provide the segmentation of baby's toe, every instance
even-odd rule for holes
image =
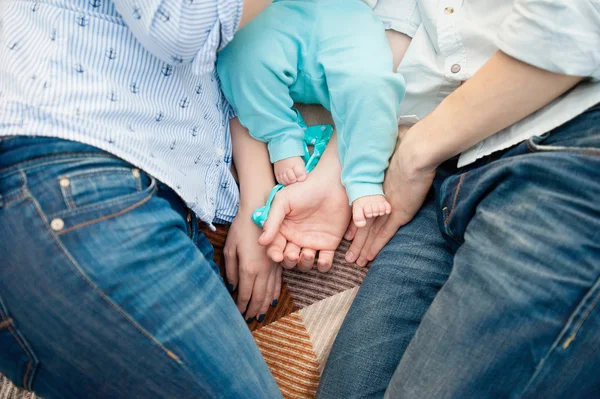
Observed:
[[[364,213],[363,208],[359,206],[353,206],[353,218],[354,224],[358,227],[363,227],[366,225],[366,221]]]
[[[374,213],[373,211],[373,207],[371,203],[367,203],[364,207],[364,213],[367,218],[369,218],[373,217]]]

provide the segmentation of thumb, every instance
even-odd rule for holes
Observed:
[[[282,189],[276,196],[272,203],[268,218],[263,227],[263,232],[258,241],[261,246],[268,246],[273,242],[287,213],[289,213],[289,202],[286,196],[284,194]]]

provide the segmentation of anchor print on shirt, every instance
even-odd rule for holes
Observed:
[[[184,109],[188,107],[190,102],[188,98],[187,97],[180,99],[179,106],[183,109]]]
[[[158,122],[162,121],[164,119],[164,115],[163,113],[159,111],[155,116],[155,121]]]
[[[174,150],[176,142],[174,139],[170,146],[170,149],[173,150]]]
[[[101,6],[102,2],[101,0],[89,0],[89,4],[93,7],[96,8],[100,6]]]
[[[200,162],[202,155],[198,155],[194,160],[194,164],[198,164]]]
[[[39,4],[40,3],[36,2],[32,5],[31,10],[32,12],[36,12],[39,8]]]
[[[183,63],[183,58],[179,56],[172,56],[172,59],[174,63],[179,64]]]
[[[108,94],[107,98],[112,102],[116,102],[117,101],[117,97],[114,91],[112,91]]]
[[[76,64],[74,68],[74,70],[78,73],[83,73],[84,71],[83,66],[80,64]]]
[[[135,83],[137,82],[134,82],[130,84],[129,88],[131,92],[131,93],[136,94],[139,92],[139,86]]]
[[[172,75],[173,71],[173,67],[171,65],[167,64],[165,64],[161,69],[161,73],[165,76],[167,77]]]
[[[139,8],[134,8],[133,10],[133,14],[134,18],[138,20],[141,19],[141,12]]]
[[[170,15],[168,12],[161,8],[159,8],[156,13],[158,14],[163,22],[168,22],[170,19]]]
[[[76,18],[77,24],[81,27],[86,27],[89,23],[89,18],[85,15],[80,15]]]
[[[111,48],[105,52],[106,57],[110,60],[114,60],[115,59],[117,55],[116,51],[112,48]]]
[[[55,41],[56,39],[56,31],[57,33],[56,29],[53,29],[51,33],[50,38],[51,41]]]
[[[18,48],[18,42],[14,42],[6,47],[10,50],[17,50]]]
[[[190,129],[190,130],[193,137],[196,137],[199,129],[197,128],[199,127],[195,126]]]
[[[196,94],[201,94],[203,92],[203,88],[201,84],[200,84],[196,86],[195,89]]]

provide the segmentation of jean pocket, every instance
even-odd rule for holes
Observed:
[[[38,361],[30,347],[22,335],[16,327],[13,319],[2,309],[2,305],[0,300],[0,372],[13,382],[17,386],[28,390],[32,390],[33,381],[38,364]]]
[[[80,227],[86,226],[121,215],[147,202],[157,190],[157,182],[153,177],[130,165],[117,165],[119,166],[89,167],[82,167],[65,174],[60,173],[54,182],[59,188],[67,209],[45,215],[51,228],[59,234],[67,232]],[[41,204],[43,209],[45,204]]]
[[[141,192],[143,189],[148,187],[151,178],[144,174],[138,169],[134,168],[120,167],[106,167],[87,170],[79,171],[59,176],[58,182],[65,201],[69,209],[78,209],[90,206],[100,206],[121,201],[126,201],[128,196]]]

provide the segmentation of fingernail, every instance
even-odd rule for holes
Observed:
[[[228,286],[227,286],[229,293],[232,293],[234,290],[234,285],[232,283],[228,283]]]
[[[257,321],[260,323],[262,323],[265,317],[265,314],[262,314],[258,316]]]
[[[345,260],[348,262],[351,262],[352,257],[353,259],[354,254],[350,251],[348,251],[345,256]]]
[[[254,321],[255,319],[255,317],[250,317],[252,318],[249,318],[245,321],[248,323],[250,323]]]
[[[347,230],[344,235],[344,238],[348,239],[349,235],[350,237],[351,231],[349,230]]]
[[[271,304],[272,307],[275,307],[278,303],[278,299],[273,299],[272,303]]]

